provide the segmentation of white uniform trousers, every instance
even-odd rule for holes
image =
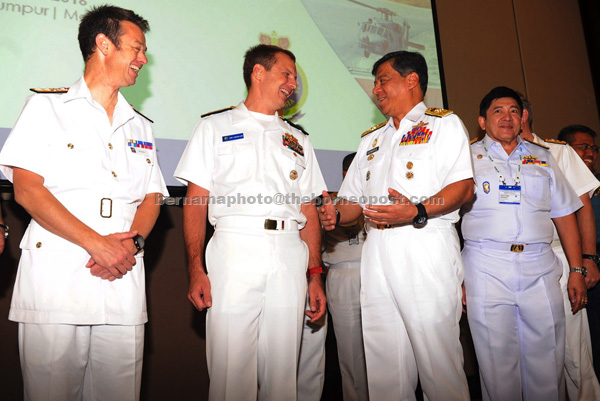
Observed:
[[[361,308],[370,401],[414,400],[418,377],[420,378],[425,398],[432,401],[469,400],[469,391],[463,367],[463,355],[459,337],[459,321],[461,314],[461,287],[463,272],[457,234],[453,225],[431,219],[425,228],[417,229],[407,226],[384,230],[370,229],[363,249],[361,271]]]
[[[206,249],[206,263],[211,285],[212,305],[207,314],[207,362],[210,379],[209,400],[218,401],[256,400],[258,392],[258,400],[296,401],[296,387],[297,365],[307,288],[306,271],[308,260],[308,248],[300,238],[298,231],[276,231],[260,229],[247,229],[241,230],[220,228],[217,221],[217,228]]]
[[[331,314],[336,341],[342,382],[343,401],[368,401],[367,377],[365,360],[360,303],[360,261],[334,264],[329,266],[326,282],[327,303]]]
[[[595,401],[600,400],[600,385],[594,371],[591,347],[591,341],[587,313],[584,309],[573,315],[567,289],[569,270],[569,265],[560,241],[553,241],[552,248],[562,265],[562,276],[560,280],[566,319],[565,323],[566,335],[565,362],[565,374],[568,399],[572,401]]]
[[[565,318],[560,287],[558,282],[562,272],[561,267],[549,244],[526,245],[523,253],[510,252],[510,244],[506,244],[505,250],[492,249],[488,246],[472,244],[467,241],[462,254],[465,266],[465,286],[467,302],[467,313],[480,371],[483,400],[502,401],[546,401],[565,400],[564,364],[565,336],[564,326]]]
[[[304,320],[298,366],[298,372],[297,397],[298,401],[320,401],[324,385],[325,375],[325,347],[327,332],[327,312],[319,320],[314,323],[310,323],[310,319],[305,315]],[[309,297],[307,296],[305,309],[309,310]]]
[[[24,400],[29,401],[115,401],[139,400],[142,370],[144,338],[144,325],[129,326],[109,325],[97,325],[91,326],[77,325],[19,323],[19,347],[24,388]]]

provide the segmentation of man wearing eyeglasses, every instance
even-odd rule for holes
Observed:
[[[558,139],[567,142],[575,151],[580,157],[591,172],[595,172],[594,164],[598,156],[599,147],[595,143],[596,132],[588,127],[580,125],[571,125],[564,128],[559,132]],[[588,289],[588,299],[587,314],[589,325],[594,370],[597,377],[600,377],[600,289],[596,286]],[[596,234],[595,238],[596,244],[596,253],[598,252],[600,241],[600,192],[596,191],[591,199],[591,203],[595,218],[595,222]],[[595,263],[600,262],[600,258],[596,255],[585,255],[592,257]],[[596,178],[599,178],[600,174],[596,174]],[[587,254],[585,248],[583,254]]]
[[[600,184],[571,147],[564,142],[551,139],[542,139],[532,132],[533,120],[533,112],[531,104],[522,94],[524,122],[522,126],[521,138],[526,139],[546,147],[556,160],[559,168],[583,204],[581,208],[575,212],[578,227],[581,238],[583,254],[589,256],[583,259],[583,266],[586,270],[585,282],[588,289],[593,288],[600,279],[600,273],[596,264],[592,258],[596,252],[596,230],[591,201],[591,197]],[[562,244],[555,229],[552,244],[552,248],[557,257],[562,261],[563,273],[560,281],[566,318],[565,322],[566,334],[565,368],[566,385],[569,401],[600,400],[600,384],[595,376],[593,368],[591,343],[589,332],[587,311],[583,309],[575,314],[571,313],[571,307],[567,290],[568,270],[569,265]]]

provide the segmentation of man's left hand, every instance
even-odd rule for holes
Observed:
[[[399,224],[412,222],[418,211],[415,205],[407,198],[394,189],[388,188],[389,198],[393,200],[393,204],[389,205],[367,205],[364,211],[364,215],[369,218],[372,223],[385,225],[390,224]]]
[[[310,318],[310,322],[313,323],[315,322],[325,314],[326,308],[326,298],[323,283],[320,274],[312,274],[309,279],[308,287],[308,291],[310,310],[306,310],[305,313]]]
[[[583,275],[579,273],[574,272],[569,274],[568,282],[567,286],[569,298],[571,305],[571,309],[573,314],[575,314],[586,306],[587,302],[587,292],[585,282]]]

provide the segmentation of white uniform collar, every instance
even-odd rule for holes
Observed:
[[[421,102],[416,105],[407,113],[403,119],[403,120],[407,119],[413,122],[417,122],[423,115],[427,109],[427,106],[423,103],[425,102]]]
[[[246,121],[250,119],[254,120],[250,112],[245,105],[244,101],[242,101],[233,109],[232,114],[232,124],[240,123]],[[277,111],[274,116],[274,122],[279,129],[285,130],[289,130],[289,129],[283,120],[279,116]]]
[[[422,102],[420,102],[411,109],[404,117],[399,124],[401,125],[403,121],[408,120],[415,123],[421,118],[427,109],[427,106]],[[385,127],[389,127],[396,131],[396,128],[392,117],[390,117]]]
[[[79,80],[75,82],[63,96],[63,102],[68,102],[72,100],[84,98],[92,105],[99,105],[93,98],[83,76]],[[118,92],[118,100],[114,110],[123,113],[126,120],[134,117],[135,113],[132,107],[120,92]]]
[[[501,146],[500,142],[494,141],[486,132],[486,134],[483,140],[483,144],[487,149],[491,149],[493,145],[494,146]],[[528,144],[527,142],[522,140],[519,134],[517,137],[517,145],[515,149],[519,147],[520,146],[524,147],[527,151],[529,151]]]

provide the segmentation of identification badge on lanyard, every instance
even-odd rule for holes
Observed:
[[[499,185],[499,204],[520,204],[521,194],[521,185]]]

